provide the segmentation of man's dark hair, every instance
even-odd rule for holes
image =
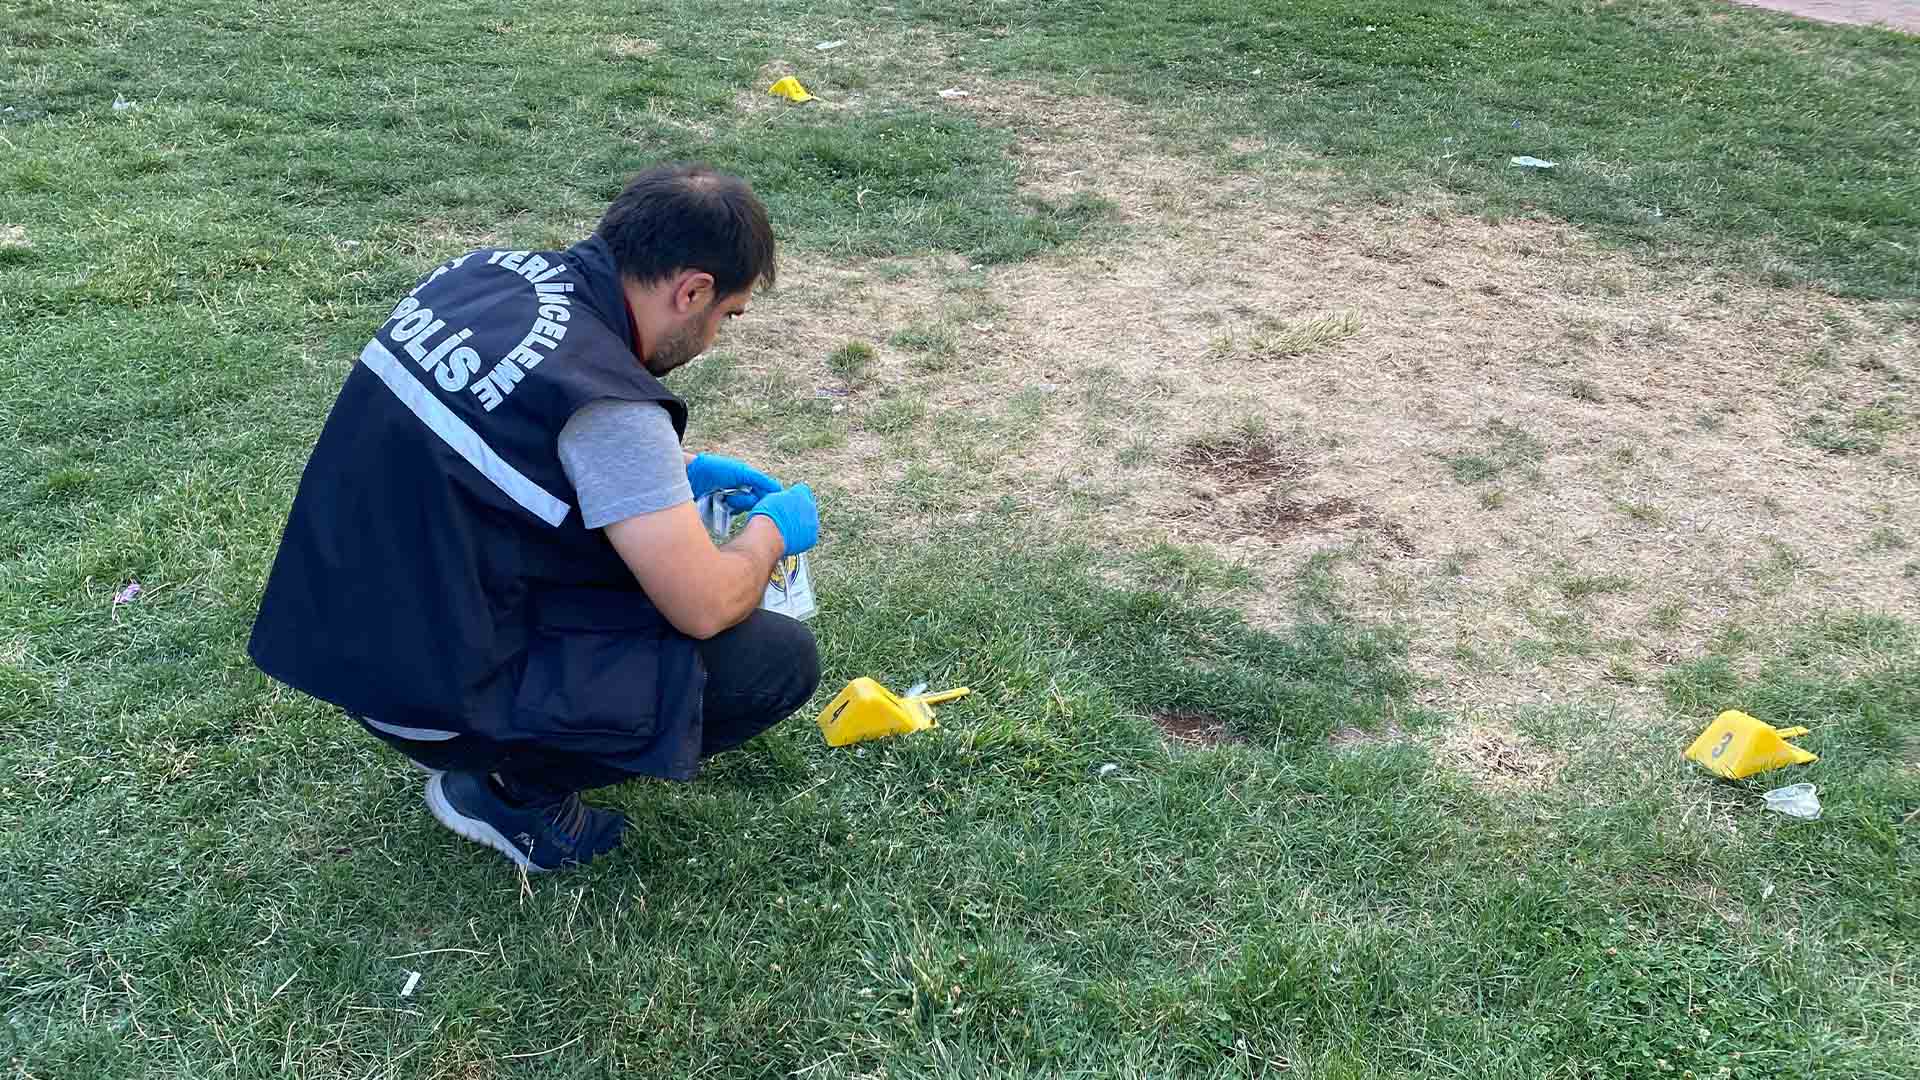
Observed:
[[[767,288],[775,283],[775,242],[764,207],[744,180],[699,163],[659,165],[635,176],[611,204],[594,232],[607,242],[620,273],[647,286],[689,268],[712,275],[719,296],[735,295],[757,282]]]

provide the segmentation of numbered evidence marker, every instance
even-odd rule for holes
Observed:
[[[1737,779],[1794,764],[1810,763],[1818,760],[1817,756],[1785,741],[1789,738],[1809,733],[1805,726],[1777,729],[1743,712],[1729,710],[1721,714],[1684,752],[1684,756],[1723,777]]]

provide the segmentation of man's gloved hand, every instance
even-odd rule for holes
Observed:
[[[729,508],[735,511],[749,510],[765,496],[781,491],[784,487],[779,481],[733,458],[702,453],[687,464],[687,474],[693,495],[697,499],[716,491],[732,488],[743,488],[748,490],[728,495],[725,500]]]
[[[763,515],[769,518],[778,529],[785,543],[785,556],[793,556],[809,550],[817,543],[819,526],[817,502],[809,486],[803,483],[761,498],[752,508],[748,516]]]

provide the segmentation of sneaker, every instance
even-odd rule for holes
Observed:
[[[545,872],[585,863],[617,847],[628,821],[624,814],[587,807],[576,792],[549,805],[517,808],[507,803],[483,772],[449,771],[429,777],[424,798],[431,813],[439,822],[462,838],[494,848],[528,872]]]

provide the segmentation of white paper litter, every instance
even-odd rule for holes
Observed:
[[[949,99],[962,98],[971,96],[969,91],[958,87],[950,87],[938,91],[938,95],[942,98]]]
[[[1510,158],[1510,164],[1514,166],[1541,169],[1553,169],[1557,163],[1525,155]]]
[[[1823,811],[1818,799],[1816,785],[1809,783],[1799,783],[1765,792],[1763,798],[1767,809],[1801,820],[1819,820]]]
[[[827,51],[844,46],[847,42],[844,40],[832,40],[819,42],[815,47],[817,51]]]
[[[412,996],[422,977],[421,973],[417,971],[409,971],[407,979],[399,994],[403,998]]]

